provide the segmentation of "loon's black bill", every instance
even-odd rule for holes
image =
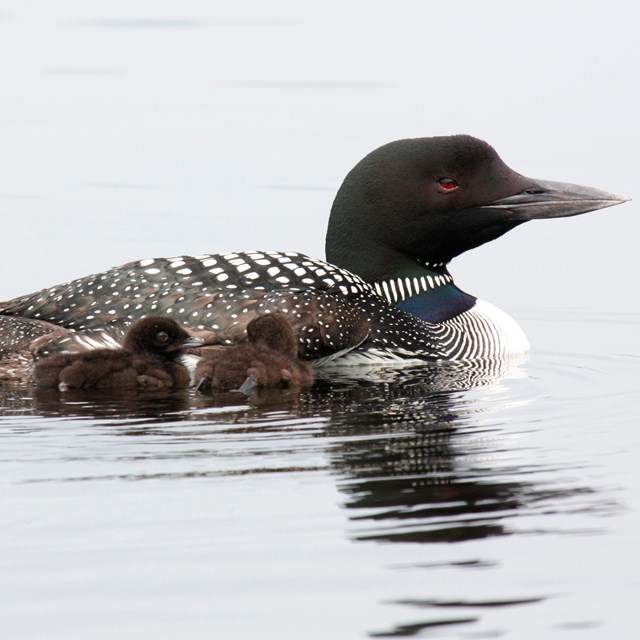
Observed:
[[[531,186],[524,191],[515,195],[502,198],[484,206],[488,208],[507,210],[523,221],[535,219],[563,217],[572,216],[616,205],[631,200],[628,197],[585,186],[550,181],[534,180]]]

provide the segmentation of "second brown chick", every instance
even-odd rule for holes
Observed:
[[[241,344],[216,354],[203,357],[198,364],[196,370],[196,378],[197,388],[202,391],[210,389],[227,390],[239,389],[245,391],[256,387],[269,388],[289,388],[302,389],[312,385],[314,379],[312,371],[307,363],[298,358],[298,344],[292,327],[287,317],[279,312],[257,317],[247,325],[247,335],[249,342]]]

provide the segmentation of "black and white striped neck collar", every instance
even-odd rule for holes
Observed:
[[[372,283],[378,295],[386,299],[390,304],[394,304],[439,288],[448,284],[453,283],[453,278],[447,273],[427,273],[424,275],[391,278]]]

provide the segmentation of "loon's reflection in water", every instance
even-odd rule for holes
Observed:
[[[500,380],[523,376],[517,362],[495,360],[416,367],[399,371],[381,370],[377,377],[388,378],[385,382],[353,382],[344,388],[328,386],[318,390],[329,407],[330,418],[323,435],[335,439],[330,451],[332,467],[340,473],[339,488],[346,497],[345,508],[349,512],[353,539],[392,542],[451,542],[511,534],[507,519],[525,511],[530,514],[557,500],[593,493],[592,489],[582,486],[550,486],[536,477],[537,461],[525,458],[505,463],[500,460],[507,446],[508,424],[504,425],[503,410],[528,402],[513,397]]]
[[[500,464],[501,448],[505,447],[502,409],[526,401],[512,397],[503,381],[524,376],[516,360],[494,360],[409,366],[336,368],[320,371],[314,389],[304,393],[265,389],[249,397],[233,392],[204,395],[189,390],[117,394],[45,391],[25,386],[0,385],[1,415],[35,413],[44,417],[89,418],[102,426],[115,426],[114,436],[163,436],[163,446],[171,446],[171,437],[198,437],[198,460],[208,455],[212,466],[202,474],[216,477],[232,471],[220,466],[222,446],[224,454],[243,459],[244,474],[265,472],[256,443],[269,452],[282,472],[291,469],[287,457],[297,454],[312,441],[325,453],[326,466],[296,464],[296,470],[329,469],[336,477],[350,517],[350,535],[353,539],[394,542],[450,542],[510,534],[504,520],[526,509],[535,510],[555,500],[592,492],[587,487],[548,486],[536,478],[534,461],[525,459],[515,466]],[[23,422],[21,429],[40,429],[37,423]],[[489,465],[483,460],[494,457],[499,461]],[[233,441],[220,439],[233,433]],[[235,461],[233,473],[240,472]]]

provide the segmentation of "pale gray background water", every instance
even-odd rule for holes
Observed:
[[[634,203],[576,218],[532,223],[455,261],[451,270],[461,287],[508,310],[524,326],[535,348],[528,362],[501,380],[465,391],[421,368],[366,380],[328,380],[301,399],[233,400],[225,407],[187,393],[159,400],[82,398],[61,403],[23,388],[2,387],[0,427],[0,632],[4,638],[222,637],[227,638],[359,638],[367,635],[464,638],[632,638],[638,635],[640,481],[637,425],[640,303],[636,285],[639,220]],[[638,197],[638,9],[630,2],[385,1],[295,2],[107,2],[0,0],[0,300],[138,258],[253,248],[299,250],[321,258],[328,210],[342,177],[364,153],[394,138],[465,132],[489,140],[510,166],[526,175],[587,184]]]

